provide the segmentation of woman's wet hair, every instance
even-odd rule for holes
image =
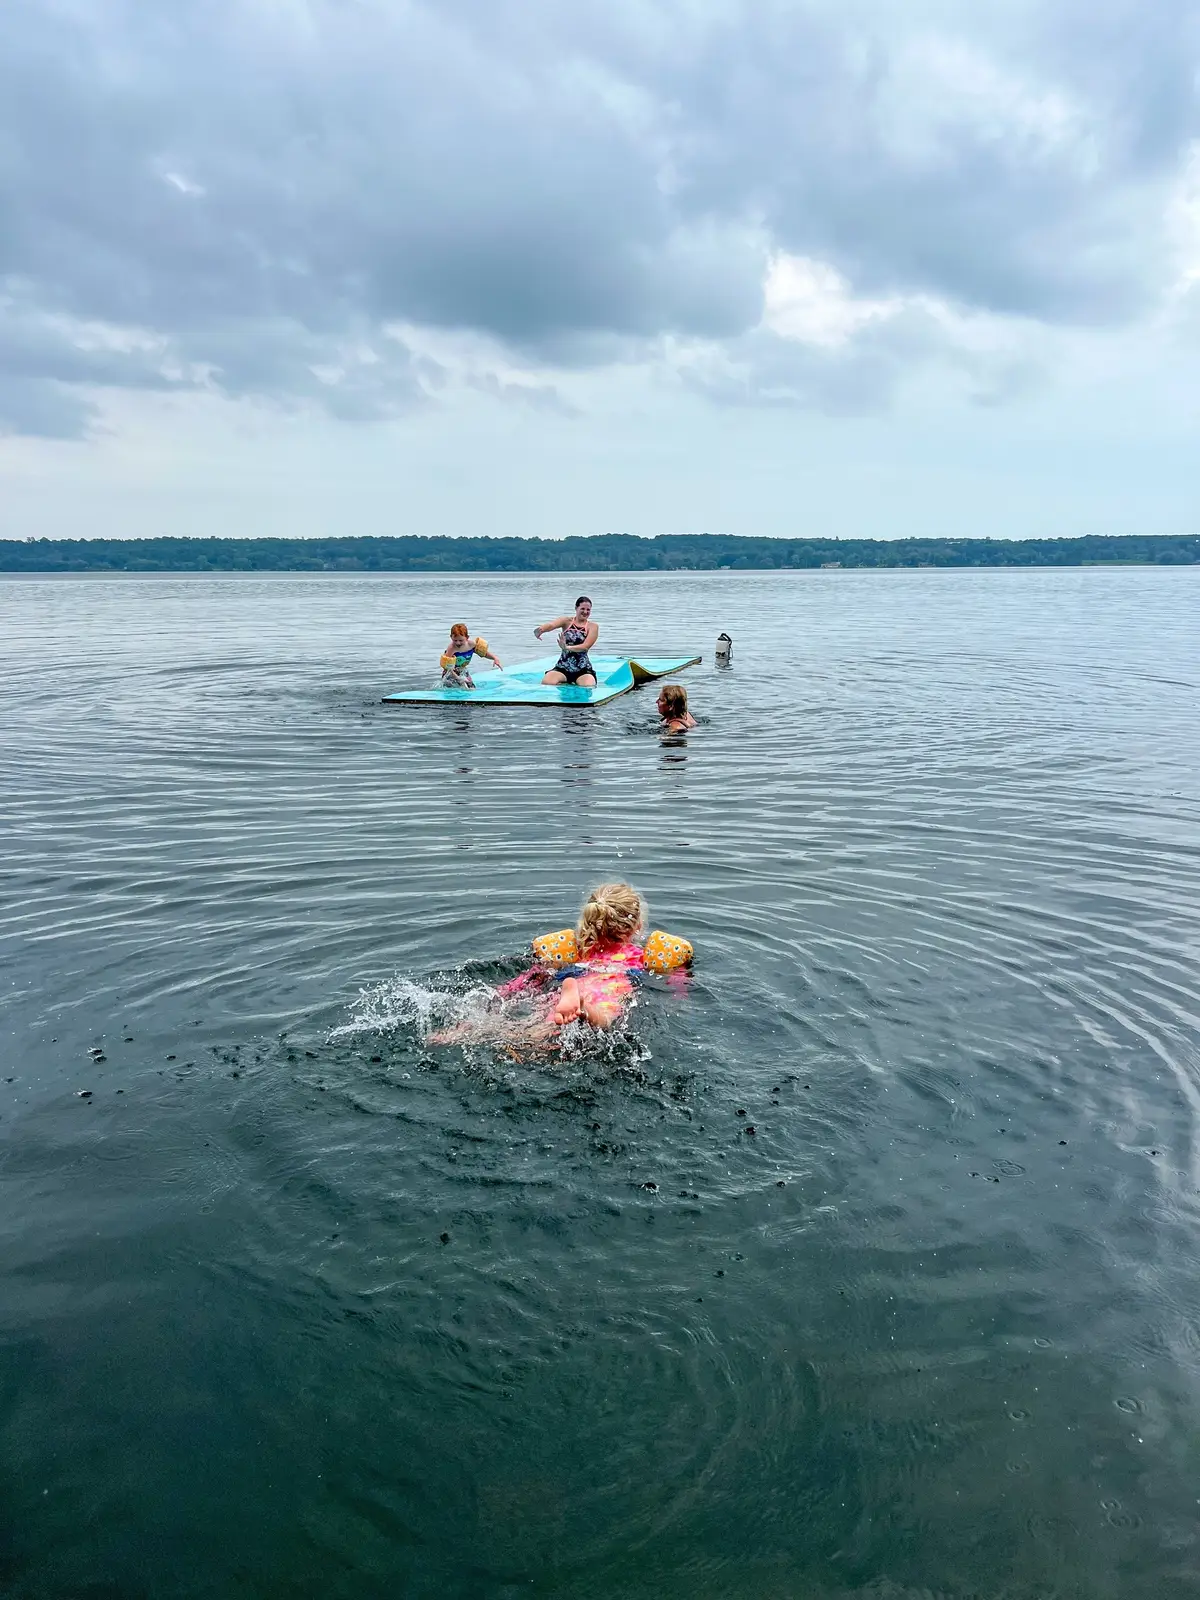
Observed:
[[[659,698],[663,703],[663,715],[668,719],[677,719],[687,715],[688,703],[687,691],[684,686],[677,684],[667,684],[662,687]]]
[[[645,926],[646,908],[641,896],[627,883],[607,883],[593,890],[581,912],[576,936],[580,953],[586,955],[597,947],[628,942]]]
[[[591,597],[584,595],[577,598],[575,604],[576,610],[583,603],[593,604]]]

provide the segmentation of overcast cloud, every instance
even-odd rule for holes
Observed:
[[[973,5],[853,0],[408,0],[5,0],[0,9],[0,431],[55,440],[107,432],[120,393],[213,396],[324,416],[340,427],[454,406],[464,390],[587,426],[586,377],[633,370],[712,406],[791,407],[844,417],[887,409],[912,379],[950,384],[963,406],[1005,407],[1055,381],[1059,338],[1078,348],[1178,322],[1180,339],[1196,336],[1187,294],[1200,269],[1200,10],[1177,0],[977,0]]]

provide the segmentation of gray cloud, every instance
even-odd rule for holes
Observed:
[[[82,394],[53,381],[29,375],[11,375],[0,369],[0,436],[13,434],[50,439],[78,439],[86,433],[95,417],[95,409]]]
[[[919,305],[906,306],[894,315],[867,323],[855,337],[839,344],[801,343],[760,327],[712,351],[707,359],[681,366],[680,377],[686,386],[723,405],[811,408],[832,415],[864,415],[886,408],[904,382],[933,368],[946,369],[972,405],[995,406],[1044,382],[1044,371],[1038,363],[1020,350],[979,350],[963,344],[945,324]]]
[[[351,419],[389,414],[437,385],[387,328],[399,322],[484,332],[529,363],[596,364],[667,334],[728,343],[734,358],[761,316],[764,263],[774,248],[832,261],[860,292],[939,295],[965,308],[1066,322],[1122,320],[1152,301],[1163,285],[1163,198],[1197,129],[1195,9],[1176,0],[1110,0],[956,6],[794,3],[777,0],[582,0],[568,7],[542,0],[180,1],[152,8],[127,0],[7,0],[0,12],[0,269],[14,326],[0,330],[0,414],[9,427],[69,434],[85,427],[90,386],[200,387],[324,408]],[[758,360],[823,374],[817,392],[879,397],[909,356],[904,327],[864,334],[848,357],[759,346]],[[102,351],[80,344],[82,323],[137,332]]]
[[[160,341],[147,340],[114,342],[102,332],[45,312],[29,295],[13,294],[0,296],[0,433],[28,434],[54,438],[81,437],[95,413],[86,391],[103,386],[165,390],[179,382],[164,365],[164,350]]]

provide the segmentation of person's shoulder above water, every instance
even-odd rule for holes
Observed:
[[[666,684],[661,687],[656,704],[661,719],[660,732],[668,734],[678,734],[694,729],[697,725],[695,718],[689,713],[687,690],[680,684]]]

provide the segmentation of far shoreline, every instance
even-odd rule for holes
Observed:
[[[587,575],[711,574],[723,579],[743,574],[982,569],[1200,565],[1200,535],[1085,534],[1068,537],[1005,538],[906,536],[889,539],[811,535],[786,537],[714,533],[641,535],[606,533],[549,538],[500,535],[359,535],[300,538],[277,536],[181,536],[0,539],[0,574],[51,575],[276,575],[512,577]]]

